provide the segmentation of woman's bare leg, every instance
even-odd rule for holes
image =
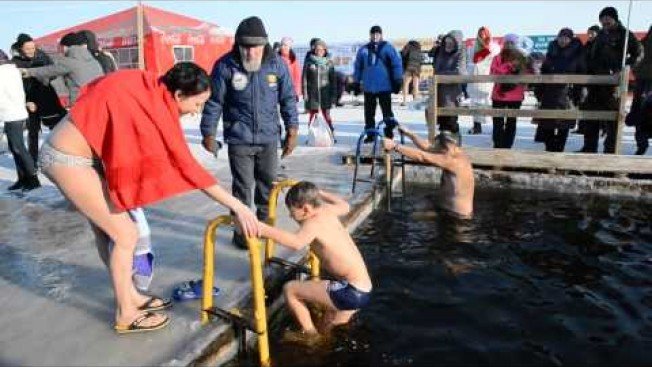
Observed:
[[[404,77],[402,89],[403,101],[402,100],[403,106],[406,102],[407,104],[407,97],[408,91],[410,84],[411,79],[412,79],[409,73],[405,74],[404,73]]]
[[[416,76],[414,76],[413,78],[412,76],[412,81],[413,91],[412,89],[413,95],[413,100],[415,103],[418,99],[419,91],[419,87],[420,77]]]
[[[103,181],[95,170],[89,167],[69,167],[55,164],[47,169],[47,174],[57,185],[62,192],[77,208],[84,215],[112,240],[114,241],[114,247],[109,257],[109,268],[112,280],[116,302],[116,325],[128,325],[143,313],[137,309],[146,301],[147,297],[140,295],[135,288],[132,281],[133,254],[138,237],[137,229],[127,212],[117,212],[113,210],[103,188]],[[158,324],[165,319],[165,315],[159,314],[143,321],[140,326],[150,326]]]

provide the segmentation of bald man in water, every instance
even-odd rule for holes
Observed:
[[[383,145],[387,151],[394,151],[405,156],[414,161],[442,168],[441,187],[441,207],[456,216],[462,218],[471,218],[473,213],[474,177],[471,163],[468,157],[457,143],[456,139],[452,133],[444,131],[436,137],[436,143],[433,147],[427,140],[419,138],[415,133],[399,125],[399,131],[412,140],[416,148],[404,146],[389,139],[384,138]]]

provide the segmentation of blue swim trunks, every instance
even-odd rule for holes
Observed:
[[[362,291],[347,282],[342,280],[343,281],[330,281],[327,287],[327,290],[332,301],[338,310],[357,310],[368,304],[371,295],[371,291],[367,292]]]

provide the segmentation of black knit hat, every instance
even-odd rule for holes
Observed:
[[[69,47],[72,46],[78,46],[84,44],[86,40],[83,36],[77,33],[72,32],[63,36],[59,42],[60,45]]]
[[[370,34],[378,33],[382,34],[382,28],[378,25],[373,25],[370,30]]]
[[[588,28],[588,32],[589,31],[599,32],[600,30],[600,26],[596,25],[592,25],[592,26]]]
[[[613,7],[606,7],[600,11],[599,15],[599,19],[603,17],[603,16],[607,16],[612,18],[616,21],[618,21],[618,14],[617,10]]]
[[[268,37],[265,28],[261,19],[255,16],[252,16],[241,21],[237,28],[235,35],[235,43],[244,46],[257,46],[266,45],[268,42]]]
[[[15,43],[18,48],[20,49],[25,43],[33,41],[32,37],[29,35],[24,33],[20,33],[17,37],[16,43]]]

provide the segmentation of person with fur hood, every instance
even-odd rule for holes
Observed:
[[[541,67],[541,74],[582,74],[586,73],[584,50],[581,42],[575,36],[572,30],[568,28],[564,28],[559,31],[557,38],[549,43],[545,60]],[[535,94],[540,103],[540,109],[554,109],[565,110],[571,108],[571,102],[575,105],[579,104],[581,93],[581,85],[572,86],[561,84],[540,84],[535,89]],[[570,129],[575,126],[575,120],[556,120],[547,119],[538,121],[537,133],[545,145],[546,151],[555,152],[563,152]]]
[[[436,74],[443,75],[466,75],[466,52],[460,31],[452,31],[443,37],[441,45],[436,52],[433,62],[433,67]],[[462,93],[461,85],[457,84],[439,84],[437,92],[437,105],[440,107],[457,107]],[[458,116],[438,116],[437,122],[441,131],[448,131],[459,136]],[[431,127],[432,122],[428,122]]]
[[[488,28],[483,26],[478,30],[476,39],[473,48],[469,50],[468,61],[468,71],[469,75],[489,75],[492,61],[494,57],[500,53],[500,46],[492,40],[491,34]],[[491,106],[491,95],[493,87],[493,83],[470,83],[467,88],[468,95],[472,106],[477,107],[487,107]],[[489,116],[473,115],[473,128],[467,132],[470,134],[482,134],[482,124],[492,121]]]

